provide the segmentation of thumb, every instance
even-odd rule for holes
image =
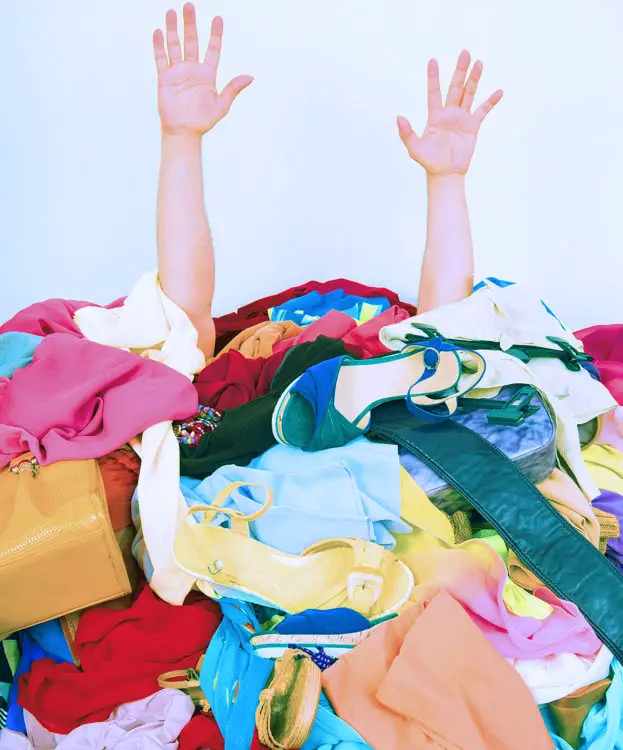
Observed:
[[[246,75],[242,75],[234,78],[225,86],[219,96],[226,112],[230,109],[235,99],[240,93],[244,89],[252,83],[254,79],[252,76]]]
[[[401,139],[405,145],[411,156],[414,160],[419,153],[420,141],[419,137],[417,136],[408,120],[402,116],[398,116],[397,119],[398,130]]]

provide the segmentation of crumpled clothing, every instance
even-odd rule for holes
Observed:
[[[520,675],[531,691],[536,703],[540,705],[547,704],[565,697],[608,676],[613,658],[612,652],[604,645],[598,651],[594,656],[581,656],[570,653],[564,653],[547,656],[536,659],[508,659],[509,662]]]
[[[220,351],[216,354],[212,361],[220,357],[229,351],[237,351],[248,359],[267,358],[274,352],[274,347],[279,343],[290,341],[302,331],[302,327],[291,321],[269,321],[256,324],[240,332]]]
[[[518,748],[550,750],[552,744],[543,721],[528,689],[521,679],[483,636],[460,606],[448,593],[441,591],[432,594],[374,630],[368,638],[322,673],[322,684],[337,714],[352,726],[376,750],[397,750],[427,748],[474,750],[514,750]]]
[[[348,294],[339,288],[331,292],[322,294],[317,291],[313,291],[307,294],[285,302],[268,310],[269,318],[273,321],[280,321],[291,320],[302,326],[308,325],[325,315],[330,311],[335,310],[345,313],[358,322],[364,322],[379,314],[390,307],[389,301],[382,297],[364,297]]]
[[[311,545],[332,538],[346,537],[369,540],[390,550],[396,544],[392,533],[406,533],[410,527],[400,519],[400,469],[397,446],[371,443],[363,437],[345,446],[316,453],[311,453],[287,446],[277,445],[252,462],[249,467],[224,466],[202,481],[185,477],[181,478],[181,487],[188,506],[211,503],[218,494],[236,481],[249,484],[234,488],[220,507],[237,510],[247,515],[257,513],[266,503],[266,487],[274,490],[274,500],[266,512],[248,525],[251,537],[273,548],[289,554],[300,554]],[[229,523],[223,514],[218,514],[211,523],[218,525]]]
[[[272,380],[286,353],[285,349],[266,358],[247,359],[238,351],[230,350],[207,365],[197,376],[194,381],[200,403],[222,412],[234,409],[268,393]]]
[[[12,379],[0,378],[0,467],[26,452],[32,452],[41,465],[62,461],[98,458],[116,449],[140,433],[164,420],[183,418],[195,412],[197,407],[196,394],[188,380],[160,363],[142,359],[130,353],[115,350],[71,335],[58,333],[46,336],[36,349],[31,364],[15,373]]]
[[[383,288],[371,287],[352,281],[341,278],[325,282],[310,281],[279,293],[262,298],[241,307],[235,312],[214,319],[217,337],[216,346],[216,351],[220,351],[236,334],[252,325],[269,320],[268,310],[296,297],[300,297],[314,291],[321,293],[328,293],[338,289],[350,294],[367,297],[385,297],[391,305],[397,305],[406,310],[412,316],[418,312],[414,306],[404,302],[391,290]]]
[[[157,273],[153,271],[142,276],[122,306],[114,309],[87,307],[77,310],[74,316],[83,334],[110,347],[130,350],[147,359],[162,363],[190,380],[205,365],[205,358],[198,346],[198,334],[187,314],[167,297],[160,287]],[[193,408],[185,413],[166,418],[145,430],[140,438],[131,441],[132,446],[142,460],[137,495],[141,519],[141,529],[154,571],[149,583],[163,599],[174,604],[181,604],[196,582],[194,578],[180,570],[173,560],[173,546],[176,532],[185,517],[185,504],[179,488],[179,446],[172,428],[172,419],[183,419],[197,413],[198,399]],[[114,448],[126,441],[121,439]]]
[[[39,659],[32,664],[30,672],[19,677],[19,704],[31,713],[48,731],[65,734],[86,723],[106,720],[117,706],[145,698],[158,690],[157,680],[160,675],[173,670],[195,668],[221,621],[219,605],[198,593],[182,606],[173,606],[158,599],[148,586],[144,585],[132,606],[124,610],[95,607],[81,614],[73,649],[81,664],[81,671],[72,663],[56,664],[48,658]]]
[[[138,482],[140,467],[140,460],[136,453],[128,446],[118,449],[98,459],[98,463],[104,487],[108,509],[113,530],[117,531],[132,525],[131,504],[132,498]]]
[[[20,332],[44,337],[52,333],[67,333],[82,338],[83,334],[74,320],[74,315],[78,309],[94,305],[91,302],[59,299],[50,299],[42,302],[35,303],[20,311],[10,319],[0,326],[0,335],[9,332]],[[124,297],[111,303],[105,309],[113,309],[123,305]]]
[[[0,750],[96,750],[177,750],[179,735],[192,718],[195,709],[191,698],[178,690],[166,689],[139,701],[122,705],[113,712],[107,721],[84,724],[66,735],[49,732],[29,713],[25,713],[28,736],[10,734],[5,741],[4,735],[0,740]]]
[[[20,332],[8,332],[0,335],[0,378],[11,378],[15,371],[24,367],[31,363],[35,351],[37,347],[42,341],[42,337]]]
[[[595,357],[594,363],[599,371],[601,380],[619,404],[623,404],[623,324],[591,326],[575,333],[576,337],[583,342],[585,351]]]
[[[606,693],[606,699],[593,706],[583,724],[580,739],[580,748],[588,750],[623,750],[623,670],[616,658],[612,663],[612,682]],[[552,717],[547,707],[542,707],[541,712],[553,740],[555,750],[573,750],[570,745],[556,734]]]

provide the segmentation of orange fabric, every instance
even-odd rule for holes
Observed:
[[[397,617],[380,626],[363,642],[323,673],[323,686],[337,714],[354,728],[376,750],[516,750],[523,747],[532,750],[551,750],[553,745],[537,706],[527,686],[516,672],[485,638],[459,604],[447,592],[439,591],[428,600],[415,604]]]
[[[301,332],[302,328],[292,321],[281,321],[273,322],[269,321],[260,323],[244,330],[232,339],[211,361],[218,358],[228,351],[237,349],[245,358],[267,358],[271,356],[274,345],[280,341],[295,337]]]
[[[596,547],[599,548],[600,538],[600,527],[599,522],[589,501],[571,478],[558,469],[554,469],[551,477],[536,485],[539,490],[559,512],[584,536]],[[513,551],[509,550],[508,561],[509,577],[517,584],[528,591],[532,591],[545,585],[523,563]]]

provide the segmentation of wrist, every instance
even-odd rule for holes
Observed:
[[[427,177],[428,183],[432,185],[451,184],[465,184],[466,178],[466,173],[452,173],[438,174],[427,172]]]
[[[161,132],[162,140],[178,143],[189,143],[194,144],[201,143],[203,135],[200,133],[182,129],[168,129],[162,128]]]

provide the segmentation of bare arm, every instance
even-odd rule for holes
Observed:
[[[428,181],[428,215],[426,245],[419,284],[418,312],[422,312],[463,299],[471,294],[474,274],[474,257],[465,188],[465,179],[474,151],[480,127],[486,116],[502,97],[500,89],[472,113],[471,109],[483,66],[477,60],[466,82],[471,57],[468,52],[464,51],[460,55],[444,107],[442,100],[437,62],[431,59],[428,68],[428,122],[422,136],[418,137],[405,117],[398,117],[399,133],[412,158],[426,168]]]
[[[158,80],[158,106],[162,128],[162,146],[157,209],[158,265],[160,284],[165,294],[186,312],[198,332],[198,344],[207,359],[214,354],[215,334],[212,312],[215,277],[213,246],[204,203],[202,167],[202,136],[227,114],[235,98],[253,79],[249,76],[236,76],[219,94],[215,86],[222,43],[223,23],[220,17],[213,19],[209,45],[203,62],[199,62],[199,49],[195,10],[191,3],[186,3],[183,10],[184,26],[184,57],[178,35],[176,12],[171,10],[166,13],[166,51],[162,31],[156,30],[153,38]]]
[[[201,145],[201,136],[190,134],[163,134],[157,212],[158,264],[160,284],[166,295],[187,313],[198,332],[199,338],[198,344],[207,359],[214,355],[215,332],[211,309],[214,291],[214,256],[210,231],[204,205]]]
[[[450,175],[440,176],[428,175],[428,211],[426,245],[421,271],[418,300],[418,312],[422,313],[428,310],[463,299],[470,295],[473,287],[474,269],[473,249],[465,188],[465,175]]]

